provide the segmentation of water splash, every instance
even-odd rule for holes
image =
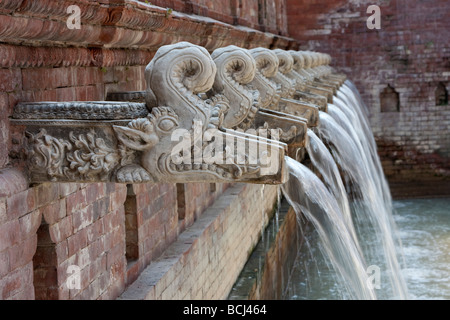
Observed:
[[[361,258],[358,248],[354,240],[348,231],[344,218],[336,199],[328,190],[321,180],[311,171],[305,166],[287,156],[286,161],[289,168],[289,181],[282,188],[284,194],[289,202],[296,212],[301,212],[314,226],[320,237],[322,246],[320,248],[324,256],[328,258],[338,275],[341,286],[345,289],[348,296],[352,299],[361,299],[368,300],[377,299],[373,290],[367,286],[367,280],[366,267],[364,262]]]
[[[359,250],[359,244],[352,220],[352,216],[346,190],[341,178],[339,170],[331,154],[323,143],[315,133],[310,129],[308,129],[309,144],[306,147],[310,158],[315,168],[318,169],[323,180],[328,189],[334,196],[338,202],[340,210],[342,214],[347,228]]]

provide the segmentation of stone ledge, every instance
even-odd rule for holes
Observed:
[[[183,41],[188,41],[202,46],[211,51],[217,48],[232,44],[243,47],[254,47],[258,46],[288,48],[299,46],[296,40],[285,37],[263,32],[240,26],[233,26],[210,18],[175,12],[168,13],[167,9],[131,0],[103,3],[88,1],[76,1],[62,0],[55,4],[50,5],[48,0],[20,1],[7,0],[0,2],[0,38],[2,42],[26,45],[90,46],[110,48],[135,48],[155,50],[162,45]],[[66,9],[73,4],[80,6],[81,16],[81,29],[68,29],[66,22],[70,15],[66,13]]]
[[[195,223],[180,235],[177,241],[168,248],[161,258],[151,263],[141,274],[135,282],[131,284],[119,298],[121,300],[212,299],[225,299],[247,260],[249,254],[259,239],[261,228],[261,221],[262,216],[258,209],[264,210],[266,213],[272,209],[276,199],[276,186],[264,186],[265,200],[259,199],[253,199],[261,197],[261,185],[236,184],[226,190],[223,195],[216,200]],[[265,213],[263,226],[267,225],[269,218]]]

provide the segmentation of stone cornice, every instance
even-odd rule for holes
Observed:
[[[0,67],[4,68],[17,67],[22,68],[45,67],[87,67],[91,66],[100,67],[143,65],[147,64],[152,58],[154,53],[148,50],[126,49],[85,48],[63,47],[45,47],[25,46],[6,44],[0,44]]]
[[[31,1],[19,0],[0,0],[0,41],[11,44],[49,46],[63,46],[144,49],[153,51],[163,45],[182,41],[186,41],[203,46],[209,51],[232,44],[242,47],[249,48],[262,46],[267,47],[292,48],[297,46],[297,42],[292,39],[244,27],[234,26],[209,18],[175,12],[168,13],[167,9],[131,0],[94,1],[80,0],[35,0]],[[69,29],[66,24],[69,15],[65,10],[71,5],[78,5],[81,10],[81,29]]]

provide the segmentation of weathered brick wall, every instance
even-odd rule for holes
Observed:
[[[219,1],[213,0],[190,0],[186,1],[178,0],[156,0],[150,1],[140,0],[143,2],[151,3],[161,7],[170,8],[177,11],[194,14],[215,19],[226,23],[244,26],[263,31],[265,31],[284,36],[288,35],[288,31],[286,13],[286,0],[274,0],[270,1],[262,0],[223,0]]]
[[[139,278],[121,295],[120,299],[146,300],[161,299],[226,299],[240,272],[260,237],[261,232],[273,214],[277,196],[277,186],[265,186],[246,184],[237,184],[227,189],[202,216],[194,225],[181,234],[176,242],[167,249],[163,256],[155,261],[145,269]]]
[[[185,229],[191,226],[229,185],[185,184],[184,218],[180,218],[176,184],[121,185],[113,183],[77,184],[49,183],[30,186],[24,172],[24,127],[10,125],[9,118],[17,102],[38,101],[77,101],[104,100],[108,92],[144,90],[144,68],[160,46],[180,41],[188,41],[206,47],[210,52],[218,47],[234,44],[245,47],[261,46],[286,48],[296,46],[296,42],[284,37],[255,30],[234,27],[222,22],[176,12],[167,15],[166,5],[161,8],[134,1],[119,0],[114,1],[63,0],[51,3],[43,0],[28,1],[0,0],[0,299],[30,299],[42,297],[64,299],[115,299],[153,261],[163,254]],[[79,5],[82,13],[80,30],[69,30],[66,25],[67,16],[66,9],[71,4]],[[69,290],[66,284],[70,277],[69,268],[72,264],[81,268],[81,290]],[[211,11],[223,9],[223,16],[229,16],[230,12],[214,5]]]
[[[197,218],[203,213],[206,208],[213,204],[214,200],[228,188],[230,184],[214,183],[187,183],[183,185],[183,192],[182,199],[178,198],[178,211],[182,210],[181,207],[183,207],[183,216],[181,219],[179,211],[179,232],[182,232],[186,228],[192,225]]]
[[[299,249],[303,243],[300,240],[303,235],[299,235],[299,226],[298,224],[301,220],[297,216],[294,210],[290,207],[289,211],[283,220],[280,228],[271,246],[264,256],[264,262],[260,272],[260,278],[255,281],[246,298],[250,300],[280,300],[284,298],[285,290],[288,285],[290,277]]]
[[[227,184],[217,184],[216,191],[211,191],[209,183],[188,183],[184,185],[182,197],[177,193],[177,185],[173,184],[140,184],[130,185],[127,194],[127,201],[131,200],[134,204],[129,209],[131,217],[136,217],[134,226],[126,216],[125,220],[125,233],[122,234],[123,240],[127,244],[126,232],[129,231],[135,232],[137,237],[137,257],[128,262],[128,266],[126,274],[126,284],[128,285],[135,281],[138,276],[151,262],[159,257],[177,238],[186,228],[192,226],[201,215],[227,187]],[[185,214],[183,218],[180,217],[179,206],[182,199],[186,199],[185,208]]]
[[[179,224],[175,184],[148,184],[130,185],[127,193],[127,185],[111,183],[78,184],[74,183],[45,183],[29,188],[25,178],[18,170],[3,169],[0,173],[1,182],[0,203],[0,299],[34,299],[36,289],[36,298],[47,297],[58,299],[114,299],[125,289],[126,285],[132,283],[147,265],[160,256],[168,246],[177,239]],[[131,198],[136,202],[132,211],[136,218],[136,226],[131,226],[137,234],[138,253],[135,260],[127,262],[126,253],[128,222],[125,217],[125,202]],[[202,193],[205,184],[189,184],[192,193],[198,193],[202,203],[197,200],[199,207],[196,218],[200,217],[200,210],[206,208],[221,191]],[[80,267],[81,288],[69,290],[67,283],[69,279],[71,266]],[[194,223],[193,219],[185,225],[190,226]]]
[[[390,181],[435,180],[448,180],[450,173],[450,105],[436,105],[435,92],[441,82],[450,91],[450,43],[448,39],[450,2],[443,0],[422,1],[410,0],[372,1],[367,0],[353,1],[336,0],[330,1],[302,1],[288,0],[289,34],[293,37],[300,40],[303,48],[326,52],[332,54],[334,67],[347,74],[356,84],[369,108],[372,127],[378,142],[381,157],[387,175]],[[380,93],[389,85],[394,88],[399,98],[399,112],[381,112]],[[371,14],[365,13],[369,5],[379,5],[381,12],[381,30],[369,30],[366,26],[366,20]]]

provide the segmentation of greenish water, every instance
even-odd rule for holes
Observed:
[[[429,300],[430,299],[441,299],[450,300],[450,198],[442,199],[421,199],[397,201],[394,202],[394,207],[397,213],[394,217],[397,223],[399,235],[403,244],[403,249],[406,267],[403,270],[408,286],[411,299]]]
[[[450,198],[437,198],[433,199],[418,199],[394,201],[394,217],[397,227],[397,234],[402,243],[403,249],[402,273],[406,281],[410,299],[421,300],[429,300],[433,299],[450,300]],[[321,253],[320,242],[317,235],[311,226],[302,229],[306,239],[306,245],[301,248],[296,262],[294,271],[285,292],[285,299],[302,300],[335,300],[348,299],[332,268]],[[389,295],[384,292],[383,281],[388,278],[384,270],[380,270],[380,289],[375,290],[379,299],[389,299]]]

